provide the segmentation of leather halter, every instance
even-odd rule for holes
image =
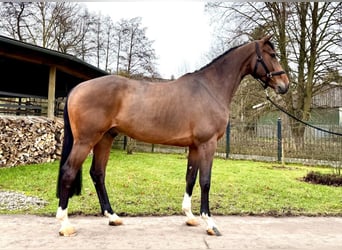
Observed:
[[[254,78],[261,82],[261,83],[265,90],[269,86],[269,82],[273,77],[274,76],[285,74],[285,71],[276,71],[270,72],[268,68],[263,59],[262,55],[261,55],[258,42],[256,42],[256,48],[257,60],[254,69],[253,74]],[[256,76],[257,70],[259,63],[262,65],[266,73],[266,74],[260,77],[258,77]],[[264,81],[260,78],[265,77],[266,77],[266,81]]]

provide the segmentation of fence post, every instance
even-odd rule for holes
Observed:
[[[230,122],[229,122],[226,128],[226,159],[230,158],[229,157],[230,149]]]
[[[277,121],[277,134],[278,150],[278,162],[282,161],[282,131],[281,133],[282,129],[282,124],[280,116]]]
[[[127,146],[127,137],[125,134],[123,142],[123,150],[126,150]]]

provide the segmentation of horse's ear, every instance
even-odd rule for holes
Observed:
[[[262,39],[262,40],[264,43],[270,41],[270,40],[273,36],[273,34],[269,35],[268,35],[263,38]]]

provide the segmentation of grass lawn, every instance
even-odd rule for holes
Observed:
[[[308,215],[312,216],[321,215],[342,215],[342,187],[337,187],[309,184],[301,180],[309,171],[332,172],[330,168],[307,167],[293,164],[282,167],[274,163],[270,163],[251,161],[227,160],[215,158],[213,167],[210,197],[211,212],[215,215],[273,215],[277,216],[288,215]],[[185,187],[186,154],[135,153],[128,156],[125,151],[113,150],[107,167],[106,182],[108,194],[114,211],[120,215],[167,215],[182,214],[181,205]],[[0,209],[0,214],[21,213],[43,215],[55,215],[58,202],[56,195],[56,184],[59,161],[54,163],[31,165],[9,168],[0,168],[0,190],[15,191],[45,199],[48,203],[44,208],[9,211],[5,209]],[[95,189],[89,175],[89,169],[91,160],[89,156],[83,167],[83,186],[81,195],[73,197],[69,202],[69,214],[100,214],[100,208]],[[197,181],[193,196],[193,212],[199,215],[200,195],[200,189]]]

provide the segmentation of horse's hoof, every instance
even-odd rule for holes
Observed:
[[[193,219],[190,219],[186,221],[186,225],[191,226],[198,226],[199,225],[199,221],[195,218],[191,218]]]
[[[113,221],[109,221],[109,225],[114,226],[119,226],[123,224],[123,220],[121,218],[117,218],[117,219]]]
[[[207,229],[207,234],[213,236],[213,235],[216,236],[222,236],[222,235],[216,227],[211,228]]]
[[[74,227],[71,226],[71,227],[64,228],[59,231],[59,234],[60,236],[71,237],[76,235],[76,231]]]

